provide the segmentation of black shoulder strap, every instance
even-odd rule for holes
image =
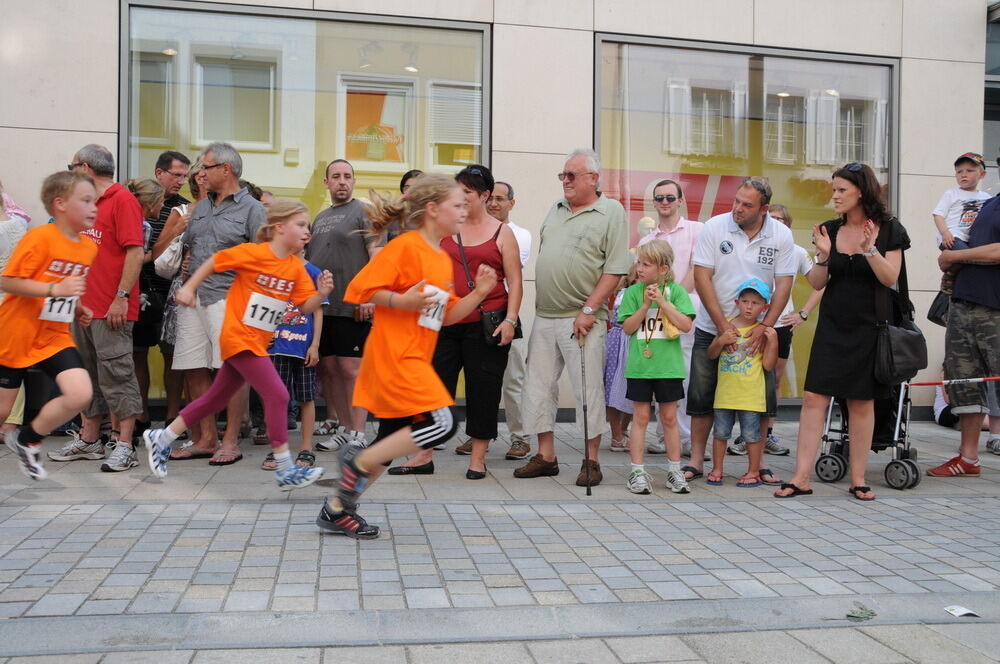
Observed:
[[[475,283],[472,277],[468,264],[461,236],[460,234],[456,234],[459,250],[463,267],[467,280],[467,284],[471,293],[475,288]]]

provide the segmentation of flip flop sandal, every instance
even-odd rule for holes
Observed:
[[[187,460],[196,459],[210,458],[214,457],[215,452],[195,451],[190,450],[187,446],[180,449],[172,451],[169,457],[171,461]]]
[[[218,450],[209,462],[209,465],[216,466],[221,466],[234,464],[243,458],[243,454],[239,451],[227,450],[224,451]]]
[[[685,465],[681,467],[681,471],[685,473],[692,472],[692,476],[686,479],[690,481],[703,477],[703,471],[696,468],[690,465]]]
[[[277,466],[276,460],[273,453],[268,453],[263,461],[261,465],[261,469],[267,471],[272,471],[276,470]]]
[[[718,474],[710,473],[707,477],[706,482],[708,485],[717,486],[724,486],[724,474]],[[717,478],[719,479],[712,479]]]
[[[865,486],[856,486],[848,488],[848,492],[856,499],[862,501],[871,501],[875,500],[875,497],[866,498],[858,496],[858,493],[868,493],[872,491],[871,487]]]
[[[780,490],[786,490],[791,489],[793,493],[786,495],[779,495],[776,491],[773,497],[781,499],[793,498],[798,496],[809,495],[813,495],[813,490],[809,489],[804,490],[793,484],[789,483],[782,483],[780,486]]]
[[[299,452],[296,458],[296,465],[299,462],[305,462],[306,467],[313,467],[316,461],[316,457],[314,453],[310,451],[304,450]]]
[[[265,428],[261,427],[258,427],[253,434],[252,439],[254,445],[265,445],[270,443],[270,439]]]
[[[740,479],[736,486],[740,488],[753,488],[761,486],[763,483],[759,476],[753,476],[744,474]]]
[[[762,484],[769,485],[774,485],[779,486],[783,483],[779,480],[772,479],[768,480],[764,479],[765,476],[769,476],[773,478],[777,476],[768,468],[761,468],[759,471],[759,477]]]

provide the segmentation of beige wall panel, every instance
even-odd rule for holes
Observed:
[[[915,322],[924,334],[927,343],[928,355],[928,367],[922,371],[914,378],[914,382],[931,381],[941,380],[940,372],[944,357],[945,341],[945,328],[931,323],[926,318],[926,313],[936,292],[911,292],[911,299],[917,312]],[[912,397],[914,405],[928,406],[933,404],[934,396],[934,387],[914,387]]]
[[[594,0],[595,30],[676,38],[738,43],[753,43],[753,0],[715,0],[697,3],[686,0]]]
[[[985,20],[986,6],[978,0],[951,0],[945,4],[938,0],[906,0],[903,10],[902,25],[902,55],[906,57],[947,60],[983,62],[985,55]]]
[[[949,176],[925,176],[903,175],[900,179],[900,208],[897,212],[899,218],[906,228],[911,240],[911,249],[907,252],[908,274],[911,290],[920,290],[937,293],[940,283],[941,274],[937,266],[938,251],[935,236],[936,230],[931,217],[931,212],[945,190],[956,187],[954,178]],[[952,170],[950,160],[940,172],[946,173]],[[920,315],[927,313],[925,308]],[[952,160],[959,155],[957,151]]]
[[[899,170],[901,174],[944,175],[952,172],[952,165],[956,156],[966,151],[983,152],[983,65],[979,63],[966,63],[909,59],[904,58],[901,63],[900,86],[900,157]],[[950,103],[959,99],[962,103]]]
[[[0,24],[0,69],[3,73],[3,109],[0,124],[17,127],[95,131],[117,131],[119,90],[118,81],[118,46],[119,42],[118,5],[117,0],[94,0],[83,3],[72,0],[5,0],[3,4],[3,20]]]
[[[313,0],[314,9],[351,12],[361,12],[380,15],[391,15],[485,22],[493,22],[493,0],[418,0],[369,0],[363,3],[356,0]]]
[[[0,127],[0,145],[4,145],[4,162],[7,166],[0,175],[6,192],[14,198],[32,217],[32,226],[47,222],[48,218],[39,197],[42,182],[46,176],[56,171],[64,170],[77,150],[88,143],[96,143],[108,147],[113,153],[117,153],[117,133],[107,133],[37,130]]]
[[[592,30],[594,26],[594,0],[494,0],[494,21],[499,24],[505,24]]]
[[[501,151],[565,153],[577,147],[593,145],[593,36],[588,32],[516,26],[499,25],[494,28],[493,115],[493,149]]]
[[[754,43],[762,45],[874,55],[899,56],[901,51],[902,14],[903,0],[842,0],[836,3],[805,0],[755,0],[753,21]],[[706,3],[706,6],[714,7],[714,3]]]

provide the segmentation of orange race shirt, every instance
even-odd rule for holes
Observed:
[[[454,294],[451,259],[441,250],[431,246],[418,231],[410,231],[390,241],[355,277],[348,286],[343,300],[354,303],[366,303],[379,290],[390,290],[401,294],[420,281],[425,281],[440,297],[429,313],[377,306],[371,331],[366,342],[353,398],[353,406],[364,408],[380,418],[406,417],[452,405],[454,401],[433,368],[431,362],[444,312],[459,300]]]
[[[70,330],[80,298],[40,297],[22,297],[7,293],[0,304],[0,365],[10,368],[25,368],[51,357],[62,350],[75,346]],[[53,223],[31,229],[18,243],[2,276],[23,278],[48,283],[58,282],[70,275],[87,275],[98,251],[97,245],[90,239],[82,235],[75,241],[68,238]]]
[[[223,360],[247,350],[258,356],[268,356],[267,350],[289,300],[298,306],[317,293],[312,280],[306,271],[304,261],[296,256],[290,255],[282,259],[276,256],[268,243],[245,243],[214,253],[215,272],[234,270],[236,275],[226,298],[226,312],[220,337],[220,352]]]

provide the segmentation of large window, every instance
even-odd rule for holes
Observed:
[[[623,39],[605,35],[599,40],[600,63],[597,95],[598,138],[604,169],[602,187],[609,196],[620,199],[629,214],[633,244],[639,239],[640,218],[657,216],[652,205],[652,186],[662,178],[679,180],[685,193],[685,217],[701,221],[731,210],[734,193],[747,175],[766,176],[774,192],[774,201],[790,207],[797,243],[809,247],[809,228],[834,216],[829,201],[831,172],[847,162],[858,161],[871,165],[885,185],[890,185],[891,118],[890,103],[894,60],[835,61],[769,49],[742,52],[727,45],[716,50],[649,39],[627,44]],[[794,336],[799,359],[805,360],[815,317]],[[799,372],[792,364],[788,394],[798,395],[805,366],[799,361]],[[792,295],[798,305],[804,304],[810,289],[801,279]]]
[[[357,194],[364,197],[370,187],[385,191],[396,190],[400,175],[411,169],[451,172],[488,158],[484,90],[487,72],[488,32],[480,25],[408,20],[404,24],[360,22],[327,12],[297,13],[295,17],[274,16],[277,11],[219,5],[216,11],[188,11],[137,2],[129,9],[129,78],[125,176],[150,176],[158,154],[169,148],[195,157],[210,141],[229,141],[242,152],[245,178],[274,193],[303,200],[315,214],[329,202],[322,183],[324,165],[337,157],[353,161],[358,179]]]

